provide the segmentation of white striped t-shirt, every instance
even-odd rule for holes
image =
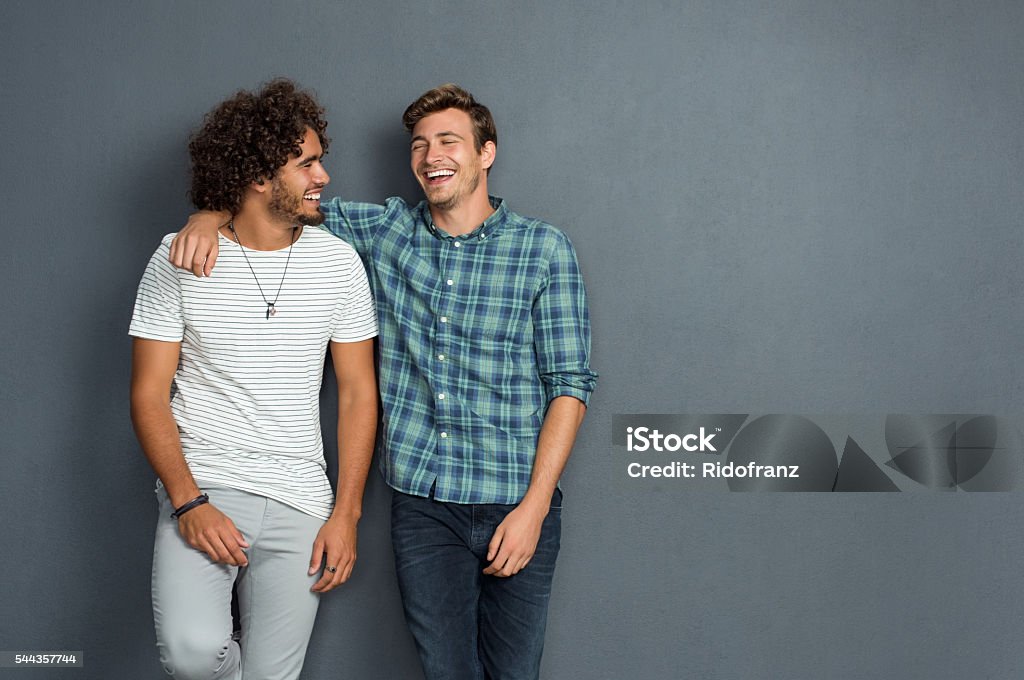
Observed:
[[[174,268],[167,259],[173,234],[168,234],[150,260],[139,287],[129,333],[136,337],[181,343],[180,361],[173,385],[171,405],[186,460],[197,483],[221,484],[274,499],[325,520],[333,508],[334,497],[327,478],[320,426],[319,394],[328,342],[355,342],[377,336],[375,309],[363,265],[352,247],[321,229],[306,227],[294,244],[285,275],[288,250],[245,252],[263,290],[263,296],[238,245],[221,235],[218,260],[212,276],[198,279],[191,272]],[[267,319],[265,299],[276,300],[277,314]]]

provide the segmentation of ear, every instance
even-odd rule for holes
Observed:
[[[270,185],[265,178],[262,178],[250,183],[249,188],[258,193],[265,193],[268,189]]]
[[[480,153],[481,155],[481,161],[483,169],[487,170],[493,165],[496,154],[496,144],[492,141],[487,141],[482,145]]]

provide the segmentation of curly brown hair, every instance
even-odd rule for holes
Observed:
[[[279,168],[286,164],[290,157],[298,155],[307,126],[316,132],[325,154],[331,141],[325,134],[327,125],[322,108],[311,93],[300,89],[292,80],[280,78],[269,82],[257,93],[241,90],[206,115],[202,127],[190,138],[189,147],[192,163],[192,179],[189,197],[198,209],[228,211],[235,215],[240,209],[245,189],[250,183],[272,179]]]

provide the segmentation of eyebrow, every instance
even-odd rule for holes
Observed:
[[[304,158],[298,159],[297,164],[301,165],[310,162],[314,160],[322,159],[324,154],[316,155],[312,154]]]
[[[461,140],[464,139],[462,136],[452,131],[443,131],[433,135],[436,137],[444,137],[448,136],[455,137]],[[418,141],[427,141],[426,137],[421,135],[413,136],[409,143],[414,143]]]

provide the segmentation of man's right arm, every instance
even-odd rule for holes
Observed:
[[[179,433],[170,408],[170,390],[179,360],[181,342],[169,342],[135,337],[133,341],[133,356],[131,386],[131,417],[136,434],[147,458],[163,484],[173,507],[178,508],[201,494],[182,452]],[[242,549],[249,545],[230,519],[210,503],[192,509],[179,517],[179,532],[193,548],[205,552],[212,560],[230,565],[245,566],[248,560]]]
[[[197,277],[208,276],[212,273],[219,252],[218,239],[218,230],[230,222],[232,215],[226,211],[201,211],[191,214],[186,225],[175,237],[170,247],[169,260],[177,268],[190,270]],[[345,201],[335,198],[320,206],[325,218],[323,227],[333,235],[351,244],[365,261],[375,233],[383,222],[387,207],[383,205]]]

